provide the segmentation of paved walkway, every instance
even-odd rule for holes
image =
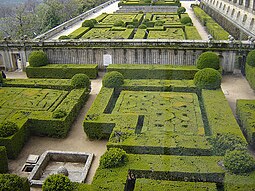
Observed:
[[[181,1],[181,5],[186,8],[186,14],[187,12],[192,20],[193,24],[197,29],[203,41],[204,40],[208,40],[208,34],[205,28],[199,21],[196,17],[191,7],[191,4],[195,4],[195,1]]]

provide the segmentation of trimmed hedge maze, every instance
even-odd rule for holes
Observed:
[[[61,138],[65,138],[74,120],[87,98],[90,90],[84,89],[73,89],[70,80],[52,80],[36,79],[18,80],[12,79],[14,80],[5,80],[4,85],[9,87],[2,87],[0,90],[1,97],[0,98],[0,122],[1,126],[7,122],[12,122],[16,124],[18,128],[17,132],[10,136],[4,137],[0,137],[0,146],[5,146],[7,152],[8,158],[13,159],[17,157],[23,146],[31,134],[35,135]],[[65,115],[57,115],[60,113]]]
[[[183,80],[176,80],[175,76],[183,75],[182,69],[175,70],[175,75],[169,75],[164,78],[158,74],[163,73],[168,74],[169,67],[163,70],[162,66],[158,66],[162,71],[157,73],[157,66],[150,66],[155,68],[155,74],[154,79],[150,79],[150,75],[146,75],[149,70],[141,67],[144,71],[144,78],[149,77],[146,79],[137,79],[139,74],[139,70],[136,65],[129,65],[130,71],[126,65],[120,70],[116,66],[116,71],[123,72],[123,76],[129,76],[130,79],[125,79],[124,84],[118,88],[109,88],[103,87],[97,97],[87,114],[84,121],[84,130],[90,139],[108,139],[107,148],[121,148],[127,152],[128,162],[124,165],[120,167],[110,168],[106,169],[102,166],[99,167],[94,178],[93,183],[90,187],[93,190],[123,190],[128,184],[127,176],[130,171],[136,176],[135,190],[179,190],[253,190],[255,187],[255,172],[243,175],[236,175],[229,172],[222,166],[224,155],[214,153],[214,145],[210,140],[220,135],[222,136],[230,134],[245,142],[245,139],[234,117],[226,99],[223,93],[220,89],[214,90],[199,90],[194,84],[191,76]]]
[[[152,6],[150,5],[157,6],[178,6],[178,8],[181,4],[179,0],[160,0],[156,1],[146,0],[121,0],[118,5],[121,6]]]
[[[84,21],[83,26],[67,36],[59,38],[62,39],[79,39],[77,38],[86,39],[172,39],[181,40],[188,39],[192,40],[201,39],[200,35],[196,29],[193,25],[191,20],[187,23],[182,23],[182,19],[189,18],[188,14],[184,13],[179,15],[176,13],[131,13],[117,13],[109,14],[103,13],[103,14],[94,19]]]

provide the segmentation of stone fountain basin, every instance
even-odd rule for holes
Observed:
[[[77,182],[81,183],[85,181],[87,175],[93,159],[93,154],[91,153],[80,152],[58,151],[54,151],[50,150],[43,153],[30,174],[28,178],[30,182],[33,186],[42,186],[42,185],[44,181],[49,175],[53,174],[57,174],[57,169],[61,166],[65,167],[68,171],[69,175],[68,174],[69,179],[73,182]]]

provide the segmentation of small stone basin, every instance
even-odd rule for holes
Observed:
[[[44,181],[49,175],[54,174],[58,174],[59,167],[60,168],[64,168],[68,171],[68,175],[69,179],[73,182],[77,182],[81,183],[85,181],[87,175],[93,159],[93,154],[91,153],[80,152],[58,151],[54,151],[50,150],[43,153],[30,174],[28,178],[30,182],[33,186],[42,186],[42,185]]]

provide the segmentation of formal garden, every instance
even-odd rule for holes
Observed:
[[[245,118],[253,114],[254,101],[238,101],[238,113],[242,121],[246,139],[234,117],[226,99],[220,87],[222,70],[219,64],[219,57],[213,52],[204,52],[198,59],[195,66],[113,64],[109,66],[102,82],[103,86],[95,101],[87,113],[84,120],[84,130],[90,140],[101,139],[108,140],[107,146],[108,150],[100,159],[100,165],[96,172],[92,184],[72,184],[69,179],[63,175],[48,176],[54,180],[46,179],[42,190],[46,190],[47,184],[69,185],[71,190],[147,190],[151,187],[155,190],[167,190],[171,189],[178,190],[251,190],[255,188],[254,182],[255,174],[255,161],[247,150],[247,145],[254,146],[254,127]],[[60,138],[65,138],[73,121],[86,101],[90,90],[90,81],[88,76],[96,77],[90,74],[97,74],[97,67],[93,65],[80,65],[86,70],[78,69],[72,65],[60,66],[55,67],[48,63],[46,54],[40,51],[30,53],[28,73],[35,74],[37,78],[21,79],[2,79],[1,100],[1,173],[8,172],[7,158],[15,159],[22,150],[23,146],[30,135],[46,136]],[[27,179],[2,174],[0,182],[13,178],[21,183],[24,191],[29,189]],[[50,71],[58,77],[68,79],[51,79]],[[247,61],[253,68],[253,59]],[[249,57],[253,57],[254,52],[250,52]],[[66,76],[66,70],[70,71],[70,75]],[[64,176],[64,180],[58,176]]]
[[[189,16],[185,12],[185,8],[181,7],[180,12],[178,13],[116,13],[110,14],[104,13],[94,19],[84,21],[81,27],[74,31],[70,34],[66,36],[61,36],[60,39],[160,39],[193,40],[197,40],[201,39],[200,35],[194,26],[193,27],[192,21]]]
[[[119,6],[151,6],[149,5],[158,6],[178,6],[179,8],[180,4],[180,1],[178,0],[122,0],[119,2]]]

